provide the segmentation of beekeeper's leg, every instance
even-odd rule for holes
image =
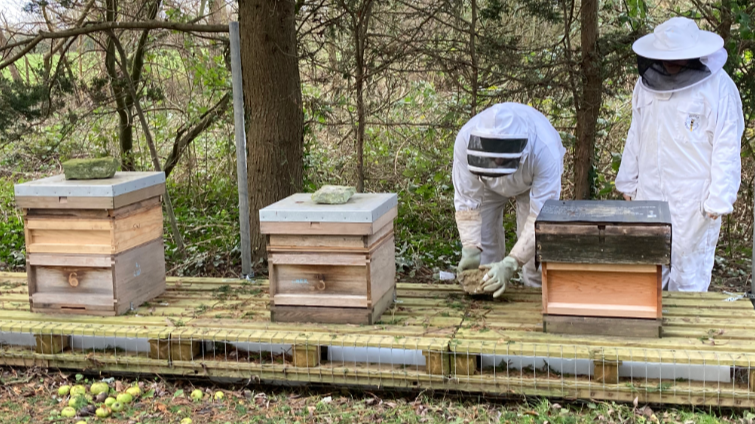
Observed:
[[[679,291],[706,292],[710,286],[712,268],[714,264],[715,251],[719,235],[722,217],[715,220],[705,216],[698,210],[684,211],[676,207],[672,215],[672,263],[670,274],[668,291]]]
[[[668,266],[664,265],[662,267],[662,286],[663,290],[668,290],[668,286],[670,279],[670,269]]]
[[[530,213],[530,195],[529,191],[520,195],[516,199],[517,238],[521,235],[526,221]],[[535,267],[535,257],[526,262],[522,268],[522,281],[524,285],[531,287],[541,287],[542,283],[542,276],[539,267]]]
[[[491,190],[486,186],[483,193],[483,199],[480,207],[482,223],[482,246],[481,265],[496,263],[502,261],[505,251],[505,232],[503,228],[503,212],[508,199]]]

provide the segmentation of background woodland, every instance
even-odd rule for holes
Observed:
[[[264,243],[256,231],[256,210],[296,191],[313,191],[324,184],[348,184],[364,191],[399,192],[396,265],[405,278],[428,278],[457,264],[460,248],[453,216],[452,153],[456,132],[470,117],[496,102],[526,102],[546,114],[560,133],[567,151],[562,198],[618,199],[613,186],[631,116],[631,93],[638,76],[631,43],[671,16],[687,16],[724,38],[730,58],[725,68],[740,89],[747,127],[742,143],[743,176],[735,213],[725,218],[716,262],[714,287],[740,291],[749,277],[752,248],[755,127],[755,3],[748,0],[516,0],[242,0],[238,2],[219,0],[4,0],[0,20],[0,270],[24,270],[23,221],[13,199],[13,184],[62,172],[60,163],[71,158],[111,155],[120,159],[123,170],[165,170],[176,227],[166,214],[166,255],[171,275],[238,276],[240,269],[238,206],[229,49],[227,26],[232,19],[240,22],[253,242],[256,270],[264,272]],[[515,223],[513,208],[507,208],[505,226],[513,241]]]

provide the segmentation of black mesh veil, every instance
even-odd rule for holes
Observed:
[[[693,85],[707,78],[711,75],[710,69],[698,59],[689,59],[686,64],[681,67],[677,73],[669,73],[662,60],[652,59],[647,58],[637,55],[639,73],[646,88],[656,91],[673,91],[685,88]]]

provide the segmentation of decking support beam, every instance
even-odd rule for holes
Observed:
[[[453,360],[451,361],[452,367],[452,373],[458,378],[462,378],[466,376],[471,376],[476,374],[479,368],[478,365],[481,361],[481,356],[474,353],[455,352],[453,354]]]
[[[156,359],[170,361],[191,361],[198,358],[201,353],[202,345],[202,341],[196,340],[149,339],[150,350],[149,357],[152,359]]]
[[[36,347],[36,353],[45,354],[58,354],[70,346],[71,337],[64,335],[41,334],[35,335]]]
[[[308,344],[304,345],[293,345],[292,347],[295,367],[299,367],[310,368],[319,366],[324,355],[327,359],[327,348],[316,345],[311,345]]]
[[[423,351],[422,354],[426,360],[426,372],[430,375],[450,375],[450,354],[447,352],[427,351]]]
[[[619,367],[622,363],[622,361],[593,361],[594,367],[594,380],[599,383],[608,384],[618,384],[619,380]]]

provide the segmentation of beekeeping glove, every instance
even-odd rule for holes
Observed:
[[[462,250],[461,259],[457,269],[460,274],[463,270],[475,269],[480,266],[481,256],[481,251],[476,247],[463,247]]]
[[[518,269],[519,267],[518,261],[509,255],[500,262],[488,265],[482,265],[479,269],[488,270],[482,281],[482,287],[484,292],[488,293],[493,292],[493,297],[497,298],[501,296],[505,290],[508,283]]]

